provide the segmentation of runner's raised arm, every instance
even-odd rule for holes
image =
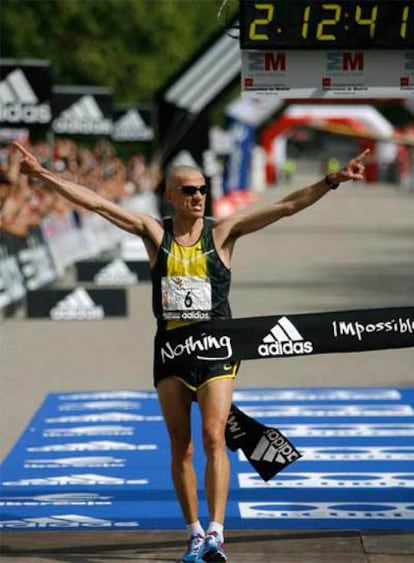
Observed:
[[[275,222],[284,217],[290,216],[315,203],[332,189],[336,189],[340,184],[351,180],[355,181],[364,179],[364,166],[363,161],[369,152],[368,148],[349,161],[342,169],[337,172],[329,174],[319,181],[309,186],[293,192],[279,201],[277,201],[253,213],[239,213],[227,218],[222,219],[217,225],[216,232],[223,230],[222,238],[227,237],[235,239],[265,227]]]

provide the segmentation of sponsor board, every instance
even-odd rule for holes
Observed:
[[[286,99],[295,98],[406,98],[414,95],[414,52],[409,50],[373,50],[360,51],[316,50],[280,50],[276,51],[242,50],[242,90],[245,95],[269,95]],[[384,73],[383,68],[387,68],[391,72]]]
[[[88,86],[84,87],[80,86],[53,86],[53,115],[54,117],[52,125],[55,133],[60,134],[97,135],[111,135],[113,127],[112,118],[113,105],[112,92],[109,88]]]
[[[154,130],[151,125],[152,119],[151,111],[149,109],[141,107],[116,107],[114,113],[114,125],[112,134],[112,138],[116,141],[121,142],[152,141],[154,137]]]
[[[125,260],[117,258],[109,262],[88,260],[75,262],[76,276],[77,282],[92,282],[100,286],[105,286],[116,285],[123,286],[134,285],[140,282],[151,280],[151,274],[148,260],[137,261]]]
[[[2,59],[0,63],[0,126],[47,126],[50,122],[52,117],[51,104],[52,76],[50,63],[46,61],[33,61],[29,64],[20,64],[17,60]]]
[[[27,294],[27,316],[30,318],[48,318],[54,320],[68,321],[79,320],[100,320],[111,317],[122,317],[127,315],[127,303],[125,290],[120,288],[114,289],[86,289],[82,287],[77,287],[73,289],[42,289],[35,291],[29,291]]]

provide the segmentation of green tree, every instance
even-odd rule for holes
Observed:
[[[132,103],[149,100],[158,89],[197,51],[210,35],[220,29],[217,16],[222,0],[1,0],[0,17],[0,57],[5,58],[26,58],[51,60],[55,84],[110,86],[113,90],[115,99],[120,103]]]

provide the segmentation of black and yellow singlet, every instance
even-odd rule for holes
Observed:
[[[168,218],[164,224],[164,236],[158,253],[157,260],[151,271],[153,290],[153,312],[157,320],[158,330],[155,340],[154,361],[154,380],[156,385],[159,380],[172,374],[160,363],[159,352],[165,333],[176,328],[196,322],[205,321],[215,318],[231,318],[231,311],[228,299],[230,287],[231,273],[221,260],[215,248],[212,233],[213,219],[204,218],[204,226],[200,237],[197,242],[189,246],[180,245],[174,240],[172,220]],[[194,391],[210,379],[224,377],[234,377],[239,365],[226,363],[224,364],[210,364],[204,368],[189,369],[187,374],[183,374],[182,382]]]
[[[229,318],[231,314],[228,298],[230,287],[231,275],[230,271],[222,262],[216,251],[212,235],[213,220],[205,217],[202,233],[197,242],[190,246],[182,246],[175,241],[172,230],[172,219],[167,219],[164,225],[165,232],[155,265],[152,269],[153,297],[153,312],[158,322],[159,328],[171,329],[196,321],[205,321],[214,318]]]

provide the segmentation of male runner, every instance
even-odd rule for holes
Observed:
[[[225,428],[232,400],[233,383],[238,367],[237,363],[210,363],[205,367],[169,372],[160,364],[158,351],[166,331],[194,322],[231,316],[228,301],[231,256],[237,239],[302,210],[311,205],[343,182],[363,179],[365,151],[350,161],[340,170],[257,211],[236,213],[216,221],[204,217],[207,187],[202,173],[196,168],[185,166],[174,167],[167,176],[165,196],[175,210],[174,216],[162,223],[147,214],[128,212],[85,187],[63,179],[45,168],[20,143],[14,142],[22,154],[21,171],[40,180],[50,189],[74,203],[100,215],[119,227],[142,238],[147,251],[152,271],[153,291],[153,309],[158,325],[155,341],[154,366],[154,382],[171,441],[171,466],[173,481],[189,534],[187,550],[182,557],[182,563],[193,563],[205,561],[228,561],[223,546],[223,529],[230,471],[225,442]],[[191,405],[194,398],[198,401],[202,423],[203,445],[206,458],[205,485],[210,521],[206,533],[199,522],[196,477],[193,464],[193,446],[191,432]]]

